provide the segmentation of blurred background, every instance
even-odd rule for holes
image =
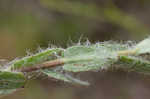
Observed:
[[[83,42],[88,38],[89,41],[93,43],[100,41],[113,40],[118,42],[122,42],[131,40],[139,42],[138,41],[142,40],[150,35],[150,0],[0,0],[0,59],[6,59],[11,60],[17,57],[25,56],[27,51],[35,53],[38,47],[46,48],[50,45],[54,45],[65,48],[75,43],[78,43],[79,39]],[[66,83],[52,79],[48,78],[38,78],[29,82],[24,90],[20,90],[9,96],[1,97],[1,99],[150,99],[150,77],[145,76],[134,73],[126,73],[117,71],[119,72],[89,72],[77,75],[77,78],[81,78],[90,82],[91,86],[87,87],[83,86],[77,86]]]

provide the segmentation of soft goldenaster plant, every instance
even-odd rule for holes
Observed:
[[[46,75],[50,77],[70,83],[85,85],[89,85],[89,83],[84,81],[82,81],[71,76],[70,73],[79,72],[92,71],[105,70],[109,70],[114,68],[121,69],[129,71],[133,71],[145,74],[149,74],[150,72],[150,61],[146,56],[150,54],[150,38],[148,38],[144,40],[137,44],[132,45],[115,43],[116,42],[101,42],[94,44],[89,44],[77,45],[69,47],[65,49],[59,48],[49,48],[45,50],[43,50],[33,55],[27,56],[20,59],[16,59],[7,64],[6,64],[1,68],[0,73],[0,94],[8,94],[13,92],[20,88],[24,88],[25,85],[27,80],[30,80],[28,73],[36,71],[41,72]]]

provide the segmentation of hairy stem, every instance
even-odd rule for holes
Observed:
[[[44,62],[40,64],[37,64],[33,66],[29,66],[31,67],[27,66],[25,67],[20,69],[21,72],[30,72],[42,69],[45,69],[58,66],[62,66],[67,63],[72,63],[72,62],[74,63],[80,61],[92,61],[92,58],[66,58],[64,59],[63,57],[62,59],[58,59]],[[122,62],[126,64],[127,62],[129,66],[134,65],[135,72],[138,68],[139,71],[140,69],[142,68],[140,67],[145,68],[144,66],[148,67],[149,69],[149,64],[150,66],[149,62],[140,60],[140,59],[130,57],[129,55],[133,55],[136,54],[136,53],[138,49],[134,49],[136,50],[128,50],[120,51],[116,52],[118,53],[118,59],[121,63]],[[123,68],[125,67],[120,67]],[[141,66],[142,64],[143,66]],[[120,68],[119,66],[118,68]],[[136,65],[137,64],[139,65]]]
[[[49,61],[48,61],[41,64],[38,64],[35,66],[22,68],[20,71],[23,72],[31,72],[36,70],[50,68],[51,67],[60,66],[64,64],[64,61],[60,59],[55,60]]]

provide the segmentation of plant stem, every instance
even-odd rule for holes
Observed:
[[[126,64],[130,65],[128,66],[130,67],[126,66],[126,70],[128,67],[129,71],[131,69],[136,71],[139,72],[139,71],[146,72],[148,71],[149,73],[150,63],[148,61],[144,61],[140,59],[131,57],[129,56],[132,55],[137,54],[135,53],[139,50],[137,49],[133,50],[129,50],[121,51],[118,52],[118,61],[123,63]],[[45,62],[44,62],[40,64],[35,65],[30,67],[31,66],[27,66],[25,67],[20,69],[21,72],[30,72],[42,69],[45,69],[58,66],[61,66],[67,63],[72,63],[73,61],[73,63],[77,61],[92,61],[92,59],[90,58],[61,58],[63,59],[58,59]],[[123,66],[117,68],[124,68],[125,70],[125,67]]]
[[[118,51],[118,56],[127,55],[135,55],[139,49],[135,49],[133,50],[128,50]]]
[[[89,61],[92,59],[86,58],[81,59],[75,58],[71,59],[73,58],[68,59],[67,57],[67,59],[61,58],[63,59],[58,59],[49,61],[39,64],[35,65],[30,67],[31,66],[27,66],[25,67],[20,69],[21,72],[30,72],[35,71],[40,69],[44,69],[53,67],[65,65],[63,64],[73,62],[79,61],[83,61],[87,60],[85,61],[89,60]]]
[[[41,64],[34,65],[36,66],[22,68],[20,71],[23,72],[30,72],[41,69],[44,69],[57,66],[65,64],[63,63],[65,62],[61,59],[57,59],[57,60],[48,61]]]

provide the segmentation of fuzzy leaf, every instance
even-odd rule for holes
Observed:
[[[97,48],[101,47],[105,47],[107,50],[112,51],[116,51],[127,50],[128,48],[128,44],[120,44],[115,42],[110,41],[104,42],[97,43],[94,45],[92,46]]]
[[[137,54],[139,54],[150,53],[150,37],[142,41],[138,44],[137,44],[135,48],[138,49]]]
[[[50,77],[60,80],[62,80],[66,82],[70,82],[69,81],[65,76],[65,75],[62,74],[62,73],[51,70],[45,69],[47,70],[42,70],[42,72]]]
[[[18,60],[13,61],[11,65],[11,68],[10,69],[14,70],[15,69],[19,69],[25,67],[34,65],[42,62],[48,60],[52,60],[54,56],[55,57],[56,57],[55,54],[58,53],[59,53],[63,50],[59,48],[55,48],[57,49],[48,49],[38,53],[32,56],[28,56]]]
[[[54,71],[49,69],[49,71],[47,68],[46,70],[42,70],[42,72],[50,77],[60,80],[74,84],[84,85],[88,86],[86,85],[89,85],[89,83],[84,81],[82,81],[78,79],[74,78],[71,76],[67,74],[63,74],[60,72]]]
[[[64,57],[66,60],[65,59],[66,63],[65,65],[64,63],[63,69],[67,71],[78,72],[84,71],[97,70],[101,68],[104,69],[102,68],[107,68],[107,65],[109,65],[116,61],[117,56],[115,52],[117,50],[111,49],[110,51],[111,46],[109,47],[107,47],[99,45],[94,45],[92,46],[74,46],[67,49],[66,50],[64,53]]]
[[[74,47],[67,48],[65,52],[64,51],[64,56],[65,58],[70,57],[68,58],[72,57],[77,56],[81,54],[84,55],[85,54],[86,56],[86,54],[94,51],[94,49],[90,47],[80,46],[72,46]]]

